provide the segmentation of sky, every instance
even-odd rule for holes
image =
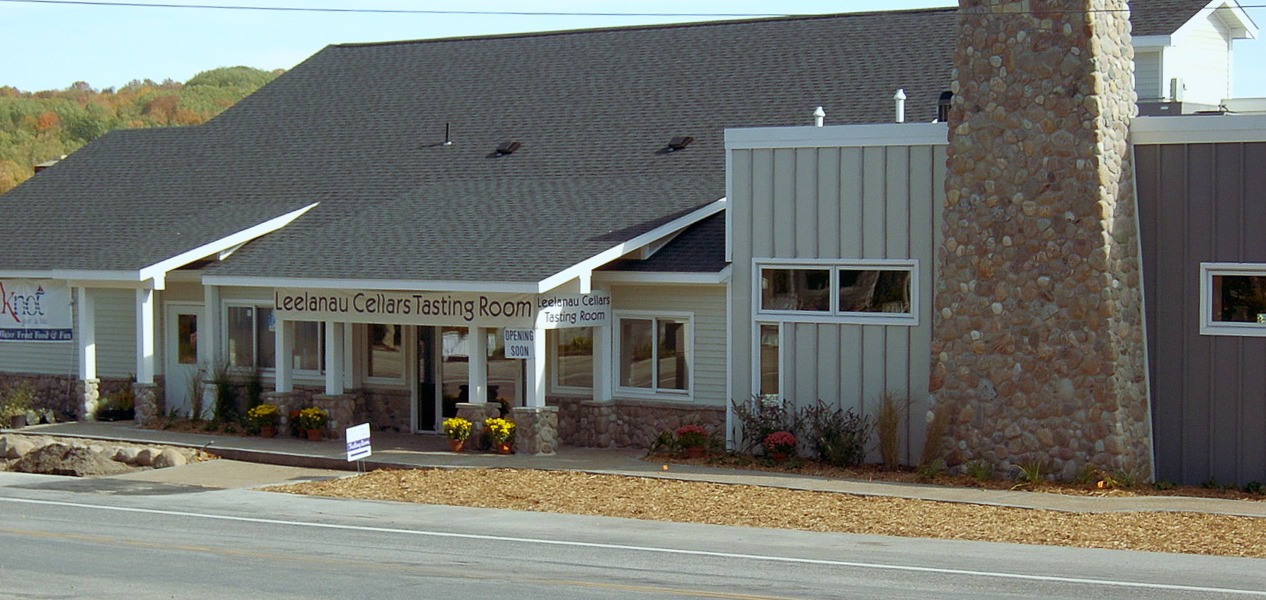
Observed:
[[[82,80],[95,88],[120,87],[135,79],[186,81],[197,73],[219,67],[243,65],[267,70],[291,68],[328,44],[437,38],[722,19],[728,15],[769,16],[908,9],[955,5],[956,0],[783,0],[779,2],[739,0],[335,0],[0,0],[0,83],[26,91],[62,89]],[[1266,40],[1245,40],[1235,45],[1235,97],[1266,97]],[[336,12],[217,9],[206,6],[286,7],[335,9],[436,11],[430,13]],[[1253,21],[1266,32],[1266,0],[1240,0]],[[174,8],[170,5],[197,5],[203,8]]]

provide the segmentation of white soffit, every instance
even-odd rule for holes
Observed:
[[[1139,117],[1132,120],[1130,132],[1131,140],[1136,145],[1174,144],[1193,143],[1239,143],[1266,142],[1266,115],[1192,115],[1184,116]]]

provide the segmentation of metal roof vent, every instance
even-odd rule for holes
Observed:
[[[499,156],[503,156],[511,154],[518,150],[522,146],[521,142],[515,141],[509,141],[498,146],[494,153]]]
[[[814,123],[815,127],[823,127],[826,114],[822,106],[818,106],[815,110],[812,115],[814,119]]]
[[[695,140],[692,136],[681,136],[677,137],[673,137],[668,144],[667,149],[668,152],[673,152],[681,150],[685,148]]]
[[[905,123],[905,101],[908,99],[903,89],[898,89],[893,97],[895,104],[895,123]]]
[[[948,122],[953,95],[954,95],[952,91],[943,91],[938,98],[937,111],[937,118],[936,122]]]

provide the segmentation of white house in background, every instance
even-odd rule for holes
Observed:
[[[1213,0],[1203,7],[1185,0],[1153,0],[1148,3],[1148,10],[1157,10],[1160,18],[1133,22],[1133,44],[1135,51],[1135,87],[1142,115],[1179,114],[1218,110],[1232,97],[1233,41],[1257,38],[1258,28],[1235,0]],[[1138,1],[1131,3],[1133,10],[1138,10]]]

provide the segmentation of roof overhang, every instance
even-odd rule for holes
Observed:
[[[77,269],[21,270],[0,270],[0,277],[23,278],[40,278],[72,281],[84,286],[164,289],[167,274],[171,271],[196,260],[230,251],[254,239],[283,228],[300,216],[319,204],[314,203],[299,209],[279,216],[228,236],[194,248],[137,270],[99,270]]]

